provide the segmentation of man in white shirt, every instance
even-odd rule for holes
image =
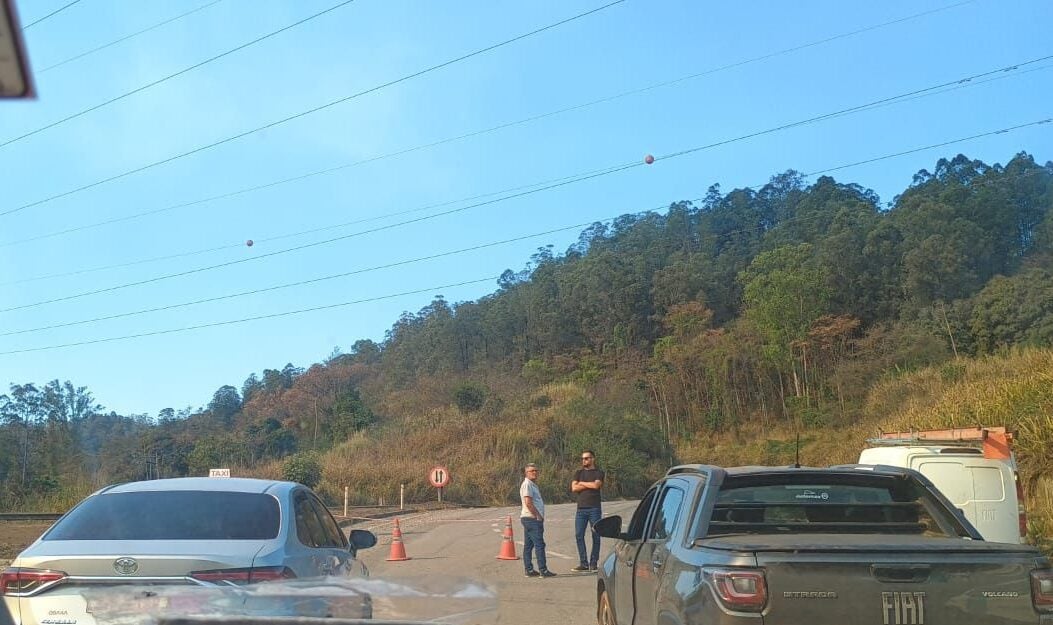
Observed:
[[[520,487],[521,507],[521,521],[524,528],[524,554],[523,558],[526,577],[553,578],[556,574],[548,570],[545,551],[544,532],[544,522],[545,506],[539,489],[536,483],[539,472],[538,467],[533,463],[529,463],[524,468],[524,479]],[[536,551],[538,569],[534,570],[532,557]]]

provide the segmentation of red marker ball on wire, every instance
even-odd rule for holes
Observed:
[[[649,154],[647,154],[644,159],[644,162],[649,165],[654,163],[655,159],[653,155]]]
[[[250,239],[246,241],[246,246],[248,247],[252,247],[254,243],[255,242],[251,239]]]

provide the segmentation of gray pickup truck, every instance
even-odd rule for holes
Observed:
[[[596,525],[601,536],[619,539],[601,565],[597,582],[598,620],[601,625],[685,625],[692,624],[819,625],[924,625],[1053,624],[1053,570],[1042,553],[1027,545],[985,542],[957,509],[919,472],[895,467],[849,466],[826,468],[768,467],[722,468],[702,465],[675,466],[645,494],[623,533],[621,517],[610,516]]]

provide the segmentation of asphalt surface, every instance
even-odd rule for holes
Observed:
[[[352,528],[369,529],[378,535],[377,547],[359,552],[360,560],[369,568],[371,580],[377,583],[391,583],[393,588],[415,588],[427,595],[427,614],[421,614],[404,593],[393,592],[391,597],[374,596],[376,618],[436,618],[449,623],[492,623],[504,625],[530,625],[556,623],[571,625],[596,623],[596,575],[591,573],[574,573],[569,570],[578,564],[574,535],[574,504],[547,505],[545,535],[549,568],[558,575],[550,579],[525,578],[522,558],[523,534],[518,507],[437,510],[398,517],[407,561],[389,562],[395,517],[356,524]],[[507,516],[511,516],[518,560],[498,560]],[[604,502],[604,515],[620,514],[625,520],[632,514],[637,502]],[[601,554],[606,555],[610,548],[610,539],[603,539]]]

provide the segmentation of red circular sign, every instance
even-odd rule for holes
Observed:
[[[439,465],[431,469],[428,474],[428,479],[431,485],[437,488],[442,488],[449,484],[450,478],[449,470],[444,466]]]

